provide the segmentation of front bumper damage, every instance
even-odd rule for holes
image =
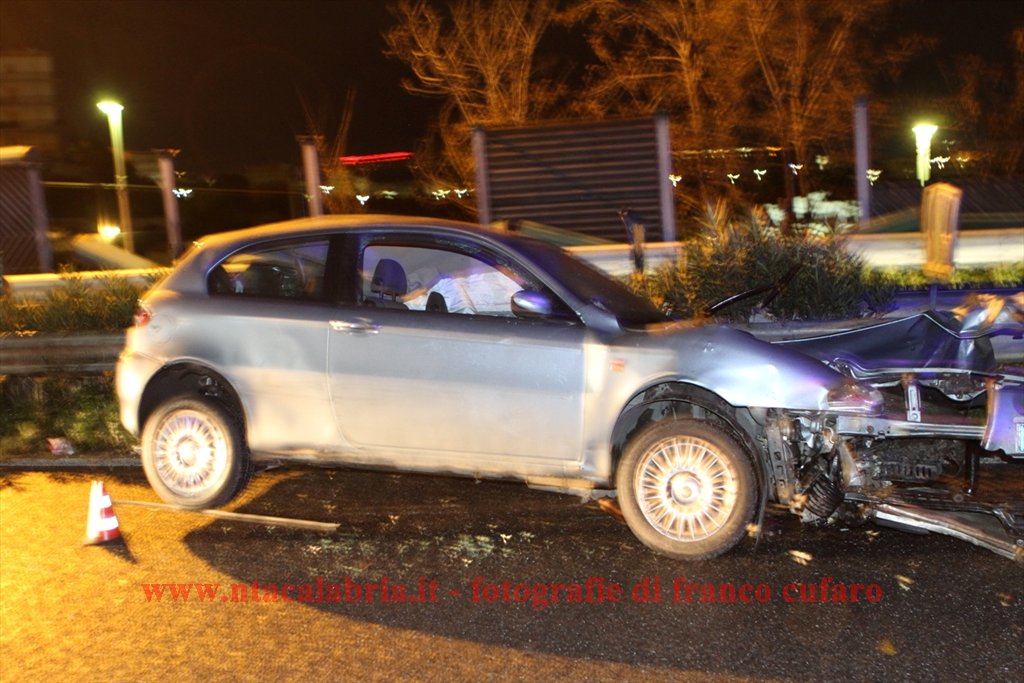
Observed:
[[[938,533],[966,541],[1019,563],[1024,563],[1024,502],[980,500],[970,495],[933,490],[915,490],[911,489],[882,495],[852,491],[846,493],[845,501],[865,506],[870,510],[868,518],[880,525],[918,533]]]
[[[958,477],[941,476],[930,482],[896,484],[888,480],[894,472],[910,479],[930,479],[943,472],[942,455],[932,454],[933,464],[920,458],[908,460],[903,472],[869,464],[855,455],[844,460],[845,480],[841,495],[844,503],[859,509],[862,517],[877,524],[917,533],[938,533],[966,541],[1019,563],[1024,563],[1024,387],[1016,376],[987,382],[987,407],[985,417],[974,417],[958,412],[937,413],[922,410],[915,377],[903,378],[903,403],[876,415],[839,415],[835,422],[835,433],[869,447],[881,440],[910,439],[950,439],[965,443]]]

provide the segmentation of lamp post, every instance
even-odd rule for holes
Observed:
[[[114,164],[116,193],[121,231],[124,247],[128,252],[134,252],[134,242],[127,186],[127,179],[124,152],[122,115],[123,105],[110,101],[102,101],[96,105],[108,118]]]
[[[915,135],[916,143],[917,160],[916,165],[916,175],[922,187],[925,185],[930,176],[930,146],[932,137],[937,130],[937,126],[926,123],[918,123],[912,130]]]

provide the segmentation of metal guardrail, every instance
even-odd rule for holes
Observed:
[[[0,335],[0,375],[28,375],[61,372],[72,374],[96,374],[112,371],[124,342],[124,333],[57,336],[53,335],[24,336]],[[971,263],[1014,262],[1024,259],[1024,228],[998,230],[972,231],[960,233],[956,261],[964,265]],[[918,233],[904,234],[855,235],[850,238],[851,251],[860,252],[871,265],[887,265],[919,263],[923,260],[923,243]],[[630,245],[624,244],[569,246],[570,251],[613,275],[622,276],[632,272],[633,264]],[[746,326],[754,335],[768,341],[827,333],[843,327],[855,327],[866,320],[831,323],[791,323]],[[11,295],[32,298],[44,296],[48,290],[61,284],[63,277],[55,273],[7,276]],[[167,269],[142,269],[75,273],[75,279],[86,284],[114,277],[124,277],[140,283],[150,282]],[[681,258],[681,243],[648,243],[646,250],[648,268]],[[1019,340],[998,339],[997,356],[1008,354],[1014,363],[1024,360]]]
[[[957,266],[971,266],[1024,261],[1024,227],[993,230],[977,230],[962,232],[958,236],[954,256]],[[860,255],[869,266],[877,267],[919,265],[924,262],[924,243],[920,233],[853,234],[847,238],[849,251]],[[627,244],[571,246],[566,249],[614,276],[627,276],[633,271],[631,246]],[[61,276],[53,273],[7,276],[6,280],[12,295],[34,298],[43,296],[47,290],[61,283]],[[126,277],[138,282],[150,282],[163,273],[168,272],[166,268],[137,268],[128,270],[110,270],[76,273],[74,277],[86,284],[106,278]],[[678,242],[648,243],[645,248],[647,267],[653,269],[664,263],[677,261],[683,253],[683,244]]]
[[[48,374],[58,372],[73,375],[100,374],[113,371],[119,354],[125,343],[125,334],[121,332],[106,334],[57,335],[33,335],[29,336],[7,335],[0,336],[0,375],[22,376]]]
[[[46,334],[21,336],[15,335],[0,335],[0,375],[23,376],[39,375],[59,372],[71,375],[100,374],[113,371],[119,354],[125,343],[125,333],[105,334],[55,335]],[[820,334],[854,326],[866,321],[844,321],[839,323],[804,324],[782,323],[764,323],[742,326],[737,326],[767,341],[773,341]]]
[[[957,237],[953,258],[958,267],[978,266],[1019,262],[1024,260],[1024,227],[960,231]],[[924,240],[920,232],[878,233],[852,234],[845,236],[848,251],[858,255],[871,267],[894,267],[921,266],[925,260]],[[570,252],[615,276],[629,275],[633,270],[631,246],[627,244],[607,244],[564,247]],[[676,261],[683,256],[685,244],[680,242],[664,242],[645,244],[646,263],[649,271],[663,263]]]
[[[71,375],[100,374],[113,371],[119,354],[125,344],[125,333],[104,334],[15,336],[11,335],[0,336],[0,375],[24,376],[39,375],[59,372]],[[860,319],[825,322],[793,322],[759,323],[734,326],[768,342],[817,336],[871,324],[881,319]],[[997,361],[1004,363],[1024,363],[1024,345],[1019,340],[1008,337],[996,337],[992,339]]]
[[[1024,261],[1024,228],[1007,228],[963,231],[957,235],[952,260],[957,267],[979,266]],[[876,234],[856,234],[848,237],[848,250],[860,255],[870,267],[894,267],[921,266],[925,261],[925,251],[924,240],[920,233],[880,233]]]

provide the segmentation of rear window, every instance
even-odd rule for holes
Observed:
[[[207,282],[209,294],[214,295],[252,297],[259,298],[320,300],[324,299],[324,277],[330,241],[323,239],[314,241],[270,246],[262,245],[233,254],[222,262],[211,271]]]

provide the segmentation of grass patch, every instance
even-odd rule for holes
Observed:
[[[40,377],[22,377],[0,376],[0,458],[6,459],[23,455],[37,455],[49,451],[49,439],[66,439],[78,453],[99,452],[127,452],[136,441],[120,425],[118,406],[114,390],[112,372],[98,376],[78,377],[55,375]]]
[[[938,284],[941,289],[1014,288],[1024,288],[1024,261],[1018,262],[998,264],[990,266],[974,266],[955,269],[948,282]],[[877,283],[883,283],[900,291],[927,290],[931,282],[920,268],[901,268],[891,267],[871,270],[871,276]]]

